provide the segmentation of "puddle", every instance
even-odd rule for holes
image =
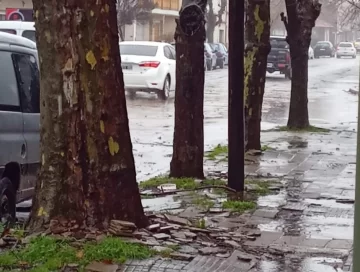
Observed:
[[[154,211],[156,212],[164,210],[177,209],[181,207],[181,202],[182,202],[177,196],[177,198],[172,195],[171,195],[163,197],[148,199],[142,199],[142,204],[144,208],[145,211]]]
[[[285,190],[281,190],[278,194],[273,194],[264,196],[260,196],[258,199],[258,206],[263,207],[277,208],[278,207],[286,204],[286,194],[287,194]]]
[[[281,271],[292,272],[332,272],[336,271],[339,272],[343,272],[342,268],[337,268],[342,266],[342,260],[338,259],[322,257],[306,258],[303,260],[295,258],[288,259],[284,261],[261,261],[258,268],[259,268],[258,272],[277,272]]]

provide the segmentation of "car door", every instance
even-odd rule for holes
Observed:
[[[31,54],[13,53],[12,57],[17,77],[20,96],[21,107],[23,115],[23,122],[24,137],[26,145],[25,155],[26,161],[26,178],[23,182],[24,186],[22,193],[22,198],[27,199],[33,196],[37,175],[40,164],[40,146],[40,97],[39,72],[37,62],[37,57],[35,53]]]
[[[0,71],[1,69],[0,78],[0,178],[2,175],[6,165],[10,165],[9,163],[20,164],[20,174],[24,173],[22,170],[25,164],[26,166],[25,149],[26,145],[23,133],[23,117],[21,110],[18,88],[15,70],[13,65],[11,53],[7,51],[0,51]],[[22,182],[22,177],[20,177],[20,180],[19,193],[24,185]],[[16,180],[12,180],[13,183]]]
[[[172,81],[174,85],[173,86],[175,87],[173,87],[175,91],[176,85],[176,52],[175,47],[170,47],[170,51],[171,51],[174,62],[173,69],[173,79]]]
[[[172,54],[170,46],[165,46],[164,49],[164,55],[167,60],[169,67],[169,71],[168,69],[171,79],[171,84],[170,88],[171,90],[175,90],[175,80],[176,82],[175,76],[176,64],[174,55]]]

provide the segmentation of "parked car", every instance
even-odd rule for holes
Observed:
[[[308,52],[308,58],[310,59],[314,59],[314,51],[312,47],[310,45]]]
[[[272,73],[279,71],[280,73],[285,75],[285,77],[291,79],[292,76],[291,61],[288,43],[287,44],[286,37],[282,36],[270,36],[271,51],[269,52],[267,60],[267,72]]]
[[[16,203],[24,201],[33,197],[40,157],[39,149],[40,137],[40,95],[38,59],[36,44],[28,39],[11,34],[0,32],[0,135],[0,218],[11,216],[15,219]]]
[[[12,34],[13,34],[27,38],[33,41],[34,42],[36,42],[35,29],[34,22],[30,22],[18,21],[10,20],[8,21],[0,21],[0,31],[2,32],[6,32]]]
[[[355,42],[354,43],[355,49],[356,47],[357,52],[360,52],[360,38],[357,38]]]
[[[226,47],[221,43],[211,43],[210,45],[217,57],[216,67],[224,68],[225,67],[223,66],[228,64],[228,51]]]
[[[211,70],[216,68],[217,57],[210,45],[209,43],[205,43],[204,46],[204,51],[206,58],[207,66],[207,70]]]
[[[349,42],[341,42],[338,46],[336,52],[336,57],[339,58],[347,56],[349,56],[353,58],[357,58],[356,57],[357,52],[355,47],[353,43]]]
[[[134,96],[138,92],[156,93],[160,99],[166,100],[169,96],[171,91],[175,91],[176,78],[175,74],[176,70],[176,59],[175,48],[171,45],[167,43],[155,42],[126,41],[120,43],[120,52],[122,60],[122,67],[124,78],[125,89],[130,95]]]
[[[331,42],[327,41],[320,41],[318,42],[317,42],[314,48],[314,57],[317,58],[324,56],[333,57],[335,56],[335,49]]]

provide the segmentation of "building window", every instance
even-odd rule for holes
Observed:
[[[179,10],[179,0],[154,0],[154,2],[156,6],[156,8],[170,10]]]

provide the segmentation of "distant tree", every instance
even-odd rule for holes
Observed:
[[[287,38],[286,38],[290,48],[291,64],[292,70],[291,93],[289,116],[287,127],[292,128],[301,129],[309,126],[308,103],[308,52],[311,41],[312,30],[321,11],[321,5],[318,0],[285,0],[286,5],[287,17],[281,12],[281,18],[287,31]]]
[[[247,18],[245,31],[246,35],[245,62],[245,72],[244,70],[245,82],[244,88],[245,96],[245,114],[246,150],[252,149],[261,150],[261,145],[260,140],[262,107],[264,91],[265,86],[267,57],[270,50],[270,0],[247,0],[246,15]]]
[[[176,81],[175,104],[175,121],[173,147],[173,154],[170,166],[170,176],[175,177],[190,177],[203,178],[204,138],[204,117],[203,113],[204,95],[204,53],[205,31],[205,10],[207,0],[183,0],[175,32],[176,50]]]
[[[216,26],[220,25],[223,21],[223,16],[225,13],[227,5],[228,0],[220,0],[220,4],[218,5],[219,9],[216,13],[216,11],[214,7],[214,1],[219,1],[217,0],[207,0],[208,3],[206,11],[206,34],[208,42],[210,43],[214,42],[214,33]]]
[[[131,25],[135,19],[138,23],[143,24],[148,23],[150,18],[151,10],[155,8],[156,6],[152,0],[117,0],[117,18],[120,38],[122,41],[125,39],[125,35],[124,31],[125,25]]]
[[[360,2],[357,0],[341,0],[337,3],[338,7],[338,13],[340,28],[345,27],[349,29],[356,29],[356,30],[360,29]]]

